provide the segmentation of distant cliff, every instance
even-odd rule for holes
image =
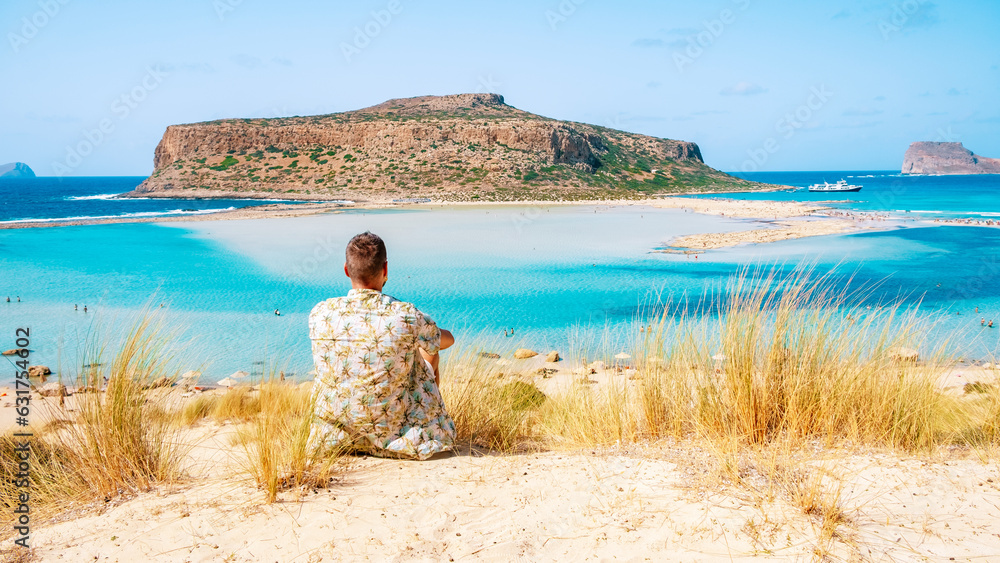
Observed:
[[[34,178],[35,174],[29,166],[20,162],[6,164],[0,165],[0,178],[4,179],[11,178]]]
[[[657,193],[752,190],[771,187],[729,176],[704,164],[699,147],[694,143],[633,134],[602,127],[541,117],[510,106],[497,94],[466,94],[393,100],[361,110],[310,117],[232,119],[168,127],[155,152],[155,172],[130,195],[149,197],[240,197],[263,198],[381,200],[421,197],[455,201],[478,200],[574,199],[608,197],[642,197]]]
[[[902,174],[1000,174],[1000,159],[989,158],[978,156],[958,142],[913,142],[905,154],[902,170]]]

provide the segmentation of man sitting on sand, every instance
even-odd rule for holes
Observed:
[[[414,306],[380,293],[388,277],[386,248],[380,236],[368,232],[355,236],[347,245],[345,271],[353,286],[346,297],[332,298],[315,305],[308,319],[316,372],[313,390],[317,405],[309,442],[316,447],[342,448],[381,456],[426,459],[453,446],[455,435],[454,423],[446,411],[439,390],[439,351],[454,344],[452,333],[442,329]]]

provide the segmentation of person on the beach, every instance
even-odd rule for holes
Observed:
[[[388,274],[386,247],[381,238],[367,231],[356,236],[347,245],[344,271],[351,280],[352,288],[345,297],[331,298],[316,305],[308,318],[316,373],[313,390],[316,406],[310,437],[311,447],[338,448],[381,456],[409,458],[423,460],[454,447],[455,426],[444,405],[440,392],[439,351],[452,345],[455,339],[450,332],[439,328],[430,317],[422,313],[412,304],[400,301],[382,293]]]

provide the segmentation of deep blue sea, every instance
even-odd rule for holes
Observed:
[[[143,181],[146,177],[39,177],[33,178],[0,180],[0,223],[36,220],[87,219],[117,217],[141,217],[195,215],[267,203],[261,200],[233,200],[126,198],[114,197],[132,190]]]
[[[319,300],[344,294],[350,286],[342,271],[344,246],[352,235],[370,229],[387,240],[391,276],[385,292],[412,302],[465,341],[492,337],[496,348],[524,345],[539,349],[559,349],[565,357],[584,347],[614,353],[628,348],[629,326],[650,301],[697,302],[708,292],[723,293],[726,280],[748,264],[789,270],[803,263],[822,273],[833,270],[841,281],[853,277],[852,287],[875,286],[866,299],[874,305],[899,298],[938,319],[939,332],[956,334],[955,345],[969,359],[990,359],[1000,348],[1000,329],[981,329],[980,318],[1000,320],[1000,228],[942,225],[924,220],[905,221],[893,230],[809,238],[713,251],[694,257],[655,252],[677,234],[759,228],[754,222],[642,206],[479,206],[372,211],[354,210],[309,217],[257,220],[124,224],[0,230],[0,349],[13,348],[16,327],[31,327],[34,362],[47,364],[71,380],[84,358],[82,343],[90,336],[111,341],[145,306],[155,310],[176,335],[174,349],[186,369],[201,369],[213,380],[239,370],[257,373],[273,364],[302,377],[312,368],[305,320]],[[902,177],[876,173],[797,173],[751,174],[752,179],[798,185],[843,178],[866,185],[846,207],[879,211],[878,193],[891,189],[895,195],[889,213],[933,211],[952,217],[981,217],[1000,212],[1000,177]],[[78,178],[47,186],[34,197],[11,195],[12,184],[0,183],[1,218],[97,216],[243,205],[248,202],[81,199],[128,190],[142,178]],[[765,194],[731,194],[724,197],[814,200],[816,195],[797,191]],[[504,339],[503,330],[516,327],[516,338]]]

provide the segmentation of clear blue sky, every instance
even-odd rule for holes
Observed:
[[[510,105],[538,114],[699,143],[708,164],[721,169],[804,170],[897,169],[910,141],[957,140],[983,156],[1000,157],[1000,1],[984,0],[802,2],[772,0],[652,1],[565,0],[482,2],[389,0],[327,1],[199,0],[152,1],[5,0],[0,6],[4,42],[0,47],[0,124],[0,162],[24,161],[40,175],[51,175],[57,162],[75,175],[149,175],[154,148],[167,125],[229,117],[307,115],[356,109],[396,97],[483,91],[501,92]],[[67,147],[82,147],[87,154],[71,159]]]

